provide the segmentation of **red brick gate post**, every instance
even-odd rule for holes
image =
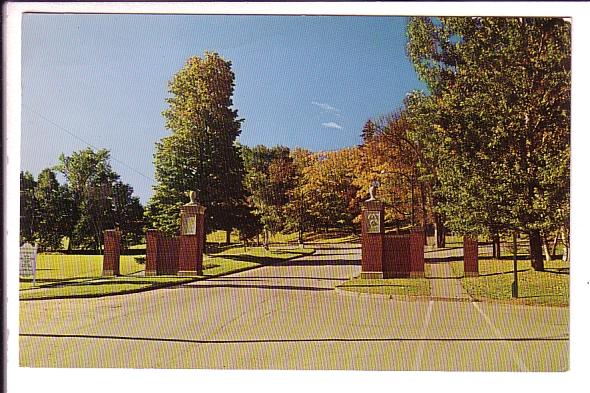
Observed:
[[[464,236],[463,242],[464,262],[464,271],[466,277],[473,277],[479,275],[478,266],[478,244],[477,239],[474,239],[468,236]]]
[[[424,254],[425,232],[423,227],[416,227],[411,230],[410,236],[410,277],[417,278],[424,277]]]
[[[383,252],[384,230],[384,207],[383,202],[376,200],[364,201],[362,207],[362,220],[361,225],[362,233],[361,237],[362,247],[362,268],[360,278],[383,278]]]
[[[205,235],[204,230],[204,218],[205,208],[199,204],[194,200],[194,192],[191,192],[191,201],[181,207],[181,231],[179,243],[178,275],[187,276],[201,275],[203,270],[203,256]]]
[[[104,242],[103,269],[102,276],[116,276],[120,275],[120,258],[121,236],[121,232],[118,230],[103,230]]]
[[[158,230],[152,229],[147,230],[146,239],[147,242],[146,247],[146,263],[145,276],[155,276],[159,273],[158,268],[161,264],[160,260],[161,256],[162,240],[162,233]]]

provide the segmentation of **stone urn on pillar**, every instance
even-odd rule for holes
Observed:
[[[384,230],[384,206],[383,202],[377,199],[375,195],[378,184],[375,180],[369,189],[370,198],[362,203],[362,220],[361,224],[362,234],[361,238],[362,244],[362,268],[360,278],[383,278],[383,252]]]
[[[196,201],[196,193],[192,190],[189,194],[190,198],[190,202],[181,207],[181,227],[179,251],[178,271],[178,275],[187,276],[191,276],[202,275],[203,267],[203,257],[205,237],[204,228],[204,215],[206,208]]]

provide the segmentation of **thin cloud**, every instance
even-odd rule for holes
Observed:
[[[314,101],[313,101],[310,103],[317,106],[325,111],[329,112],[338,113],[340,112],[340,110],[326,103],[322,103]]]
[[[338,129],[342,129],[344,128],[340,125],[334,122],[330,122],[326,123],[322,123],[322,127],[323,126],[327,128]]]

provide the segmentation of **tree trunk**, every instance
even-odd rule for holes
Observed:
[[[569,255],[569,238],[565,228],[561,227],[560,231],[564,248],[562,260],[565,261],[569,261],[570,256]]]
[[[446,232],[446,230],[442,221],[441,217],[437,214],[435,214],[435,230],[436,244],[437,248],[444,248],[446,244],[445,238]]]
[[[551,248],[551,257],[554,258],[555,258],[556,254],[556,249],[559,239],[559,232],[557,232],[554,237]]]
[[[423,229],[425,229],[427,220],[426,213],[426,197],[424,184],[421,181],[420,185],[421,203],[421,224]],[[426,235],[425,238],[426,240]]]
[[[545,260],[548,262],[550,262],[552,258],[550,253],[549,250],[547,238],[544,233],[541,234],[542,240],[543,253],[545,254]]]
[[[534,270],[539,271],[544,271],[544,264],[542,246],[541,235],[539,230],[530,230],[529,235],[530,253],[531,263]]]
[[[226,245],[230,245],[231,241],[231,230],[227,230],[225,231],[226,233],[226,238],[225,243]]]
[[[501,248],[500,237],[498,233],[499,232],[495,232],[492,237],[493,259],[494,258],[500,258],[501,256]]]
[[[263,244],[264,248],[268,250],[269,248],[269,231],[266,229],[264,229],[264,233]]]

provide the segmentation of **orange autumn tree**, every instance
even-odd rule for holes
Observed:
[[[363,129],[363,144],[358,148],[361,165],[353,183],[359,188],[359,196],[364,198],[371,183],[376,180],[380,183],[377,193],[378,198],[384,202],[386,206],[385,224],[399,228],[417,225],[424,226],[431,221],[431,209],[429,201],[428,188],[423,180],[419,148],[408,135],[408,126],[403,111],[398,111],[367,122]]]
[[[361,165],[358,148],[346,148],[342,150],[316,153],[306,157],[307,165],[303,168],[301,184],[295,192],[302,197],[305,210],[309,221],[308,226],[313,230],[336,228],[348,231],[358,231],[356,220],[360,213],[361,196],[355,178]]]

